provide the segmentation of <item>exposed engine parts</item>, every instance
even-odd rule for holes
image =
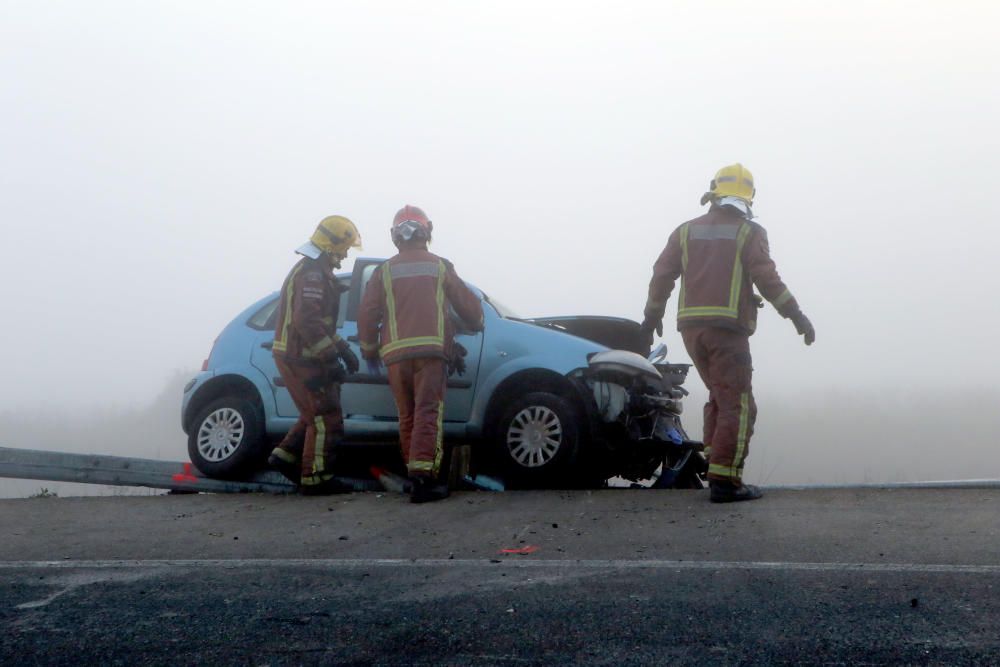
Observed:
[[[666,347],[661,345],[647,359],[638,354],[622,350],[608,350],[590,356],[587,368],[576,371],[571,377],[579,384],[594,420],[598,421],[596,432],[603,436],[596,449],[606,455],[602,465],[614,474],[636,482],[640,480],[655,480],[654,486],[702,487],[702,473],[706,467],[701,443],[689,440],[681,423],[680,416],[683,410],[682,398],[688,393],[683,387],[690,365],[666,363]]]

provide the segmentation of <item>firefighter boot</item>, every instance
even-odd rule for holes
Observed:
[[[725,503],[760,499],[763,495],[759,487],[747,484],[736,484],[728,481],[710,480],[710,501],[714,503]]]
[[[280,456],[272,452],[267,461],[267,467],[278,472],[291,482],[297,486],[300,482],[301,469],[298,461],[292,462],[279,457]],[[291,456],[286,453],[282,451],[285,456]]]
[[[410,501],[413,503],[422,503],[440,500],[447,498],[450,494],[447,484],[437,483],[434,478],[426,476],[417,476],[413,478]]]
[[[349,485],[340,481],[335,477],[331,476],[316,484],[299,485],[299,494],[307,496],[333,495],[335,494],[350,493],[354,489]]]

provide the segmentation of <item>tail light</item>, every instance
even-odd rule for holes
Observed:
[[[203,362],[201,367],[201,371],[207,371],[209,367],[210,360],[215,348],[218,341],[218,336],[213,342],[212,347],[208,356]]]

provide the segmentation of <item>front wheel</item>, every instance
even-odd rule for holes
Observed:
[[[533,392],[517,399],[510,404],[499,422],[496,436],[496,448],[508,477],[516,484],[539,487],[548,484],[563,484],[571,480],[579,452],[580,438],[577,412],[570,402],[560,396],[546,392]]]
[[[262,416],[259,407],[246,399],[235,397],[223,397],[208,404],[199,413],[189,433],[188,452],[192,462],[201,472],[210,477],[231,479],[246,475],[263,464],[269,444],[265,436]]]

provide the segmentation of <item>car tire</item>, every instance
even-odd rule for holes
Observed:
[[[203,474],[213,478],[232,479],[246,475],[264,464],[270,444],[265,435],[262,413],[258,405],[243,398],[235,397],[223,397],[211,402],[202,409],[192,424],[188,439],[188,452],[192,462]]]
[[[561,486],[572,481],[574,469],[580,450],[580,432],[578,412],[570,401],[549,392],[532,392],[513,401],[504,412],[498,424],[496,435],[496,450],[508,482],[515,485],[537,487],[548,485]]]

